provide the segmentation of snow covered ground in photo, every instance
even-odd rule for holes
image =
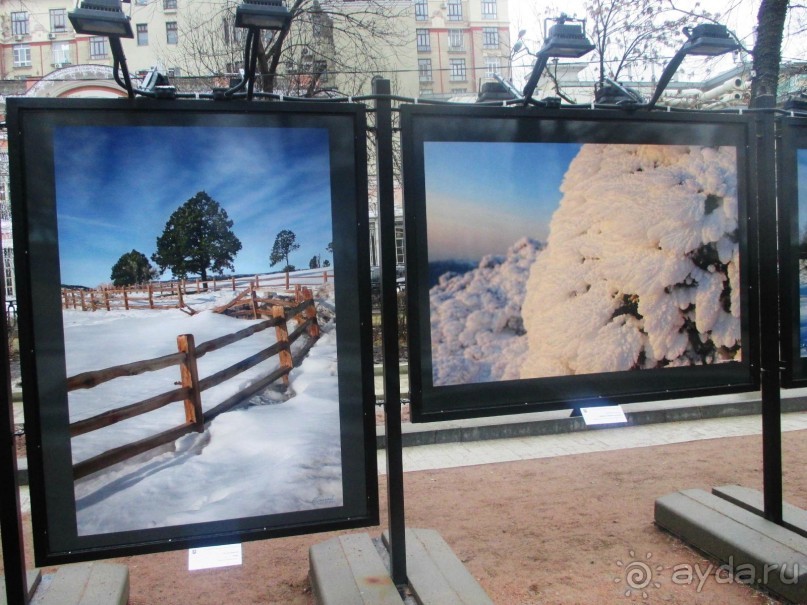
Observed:
[[[251,398],[248,405],[215,417],[204,433],[189,434],[172,443],[79,480],[75,485],[79,535],[218,520],[342,505],[341,459],[335,326],[331,323],[323,327],[323,334],[301,365],[292,371],[288,393],[271,388]],[[187,302],[199,312],[191,317],[179,310],[155,311],[64,311],[67,376],[177,352],[176,335],[193,333],[197,345],[257,323],[213,313],[210,309],[233,298],[231,290],[190,296]],[[178,365],[155,372],[115,379],[91,389],[77,390],[69,394],[70,420],[75,421],[174,389],[180,378]],[[184,423],[183,403],[174,403],[155,411],[71,439],[74,463],[125,443],[135,441]],[[275,330],[271,328],[199,358],[199,375],[201,379],[275,343]],[[276,356],[222,384],[202,392],[203,409],[209,409],[278,367]]]
[[[459,275],[449,273],[441,277],[439,283],[430,289],[430,311],[433,369],[434,386],[513,379],[518,378],[519,362],[526,350],[526,340],[519,337],[524,334],[521,311],[529,271],[542,244],[524,237],[510,249],[505,257],[486,256],[475,269]]]

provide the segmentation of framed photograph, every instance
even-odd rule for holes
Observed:
[[[349,104],[204,102],[200,101],[8,99],[13,230],[36,563],[43,565],[378,524],[378,506],[371,337],[365,124],[364,106]]]
[[[807,386],[807,121],[803,118],[781,118],[781,144],[778,155],[779,169],[779,184],[780,268],[782,323],[781,347],[784,363],[783,384],[788,387],[798,387]]]
[[[402,107],[402,125],[411,397],[414,422],[713,394],[755,389],[753,328],[755,315],[748,287],[755,260],[748,178],[749,125],[745,117],[680,113],[654,114],[581,110],[547,110],[477,107],[463,109],[414,105]]]

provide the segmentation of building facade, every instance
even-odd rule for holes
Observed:
[[[509,79],[511,75],[509,7],[507,0],[414,0],[414,12],[415,42],[418,71],[418,96],[426,98],[445,98],[478,92],[482,82],[492,80],[494,73]]]

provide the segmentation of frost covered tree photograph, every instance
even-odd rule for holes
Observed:
[[[155,114],[106,114],[96,110],[66,115],[59,104],[29,128],[33,171],[43,156],[53,172],[30,182],[25,193],[31,240],[46,232],[45,246],[32,246],[31,277],[36,322],[48,322],[52,329],[37,332],[40,341],[35,382],[30,379],[30,364],[23,369],[43,422],[45,496],[49,503],[49,547],[55,551],[120,543],[119,534],[144,530],[153,541],[189,525],[218,533],[246,528],[265,533],[291,523],[297,533],[321,519],[351,527],[374,516],[366,490],[372,474],[363,452],[363,389],[356,359],[361,304],[342,305],[337,276],[355,293],[363,255],[348,248],[357,238],[361,204],[359,166],[353,158],[364,157],[351,136],[359,119],[346,109],[339,119],[304,116],[220,118],[210,114],[154,119]],[[294,242],[283,249],[284,268],[273,267],[273,242],[279,233],[292,233]],[[340,362],[338,335],[354,354]],[[322,261],[309,269],[312,256]]]
[[[424,147],[432,381],[437,386],[713,364],[741,360],[740,250],[738,224],[737,152],[733,146],[636,144],[460,142],[426,141]]]

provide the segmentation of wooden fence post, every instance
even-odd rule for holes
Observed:
[[[181,286],[178,286],[178,308],[183,308],[184,306],[184,301],[183,294]]]
[[[107,288],[104,288],[103,292],[104,296],[104,303],[107,311],[110,311],[110,308],[109,293]]]
[[[326,284],[328,283],[328,273],[327,269],[323,271],[323,283]]]
[[[177,335],[177,342],[179,351],[185,354],[184,361],[180,362],[181,382],[183,388],[189,389],[189,395],[184,400],[186,422],[193,424],[196,432],[204,432],[204,422],[199,384],[194,336],[190,334]]]
[[[320,337],[320,330],[317,321],[317,314],[312,291],[307,288],[303,288],[303,299],[306,301],[310,301],[310,306],[307,307],[304,312],[304,318],[313,320],[308,329],[308,333],[311,338],[316,339]]]
[[[287,270],[285,273],[285,289],[288,290],[290,289],[290,272]]]
[[[68,309],[69,307],[68,297],[67,290],[63,289],[62,290],[62,294],[64,309]]]
[[[278,353],[279,361],[281,367],[293,369],[293,358],[291,352],[288,335],[288,331],[285,313],[285,309],[280,306],[272,306],[272,317],[281,319],[276,328],[276,341],[285,345]],[[282,379],[285,386],[289,386],[289,378],[287,373]]]
[[[153,285],[149,283],[148,288],[148,293],[149,307],[150,309],[154,309],[153,291]]]
[[[126,286],[124,286],[123,289],[124,306],[125,310],[129,310],[129,306],[128,295]]]
[[[95,291],[91,289],[90,294],[90,301],[91,311],[96,311],[97,307],[97,303],[95,299]]]
[[[254,286],[250,286],[250,290],[251,306],[253,314],[253,319],[259,319],[259,314],[257,298],[257,292]]]
[[[86,307],[84,290],[82,289],[80,292],[81,307],[82,311],[86,311]]]

